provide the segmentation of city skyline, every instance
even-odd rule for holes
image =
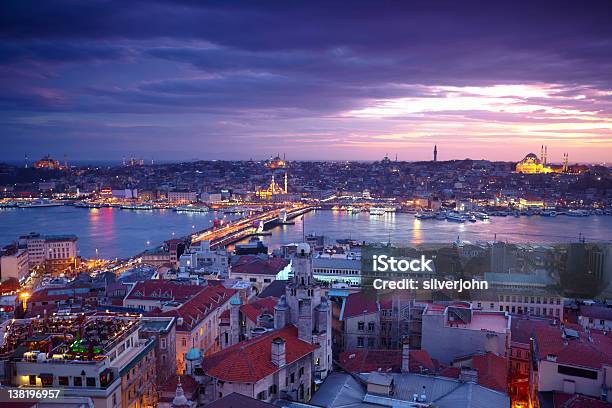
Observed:
[[[280,152],[292,160],[380,160],[384,155],[406,161],[431,160],[433,145],[438,145],[438,160],[475,159],[517,161],[546,144],[550,163],[560,163],[569,151],[569,162],[596,163],[608,161],[612,150],[612,31],[608,19],[610,4],[594,2],[587,8],[555,2],[519,6],[484,3],[443,4],[435,9],[424,6],[390,3],[375,9],[366,3],[270,5],[176,2],[159,1],[145,7],[108,2],[56,6],[13,1],[0,18],[0,84],[5,92],[0,99],[0,129],[3,147],[0,161],[21,161],[26,153],[32,161],[49,154],[60,160],[121,159],[132,155],[169,161],[263,159]]]

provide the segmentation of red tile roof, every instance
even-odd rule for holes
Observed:
[[[192,297],[180,306],[178,308],[162,312],[158,311],[151,312],[146,315],[151,316],[171,316],[183,319],[183,324],[177,324],[177,331],[192,331],[204,318],[217,309],[227,303],[237,290],[215,285],[210,286],[206,286],[199,293]]]
[[[346,299],[343,318],[347,318],[361,315],[366,314],[374,313],[378,311],[378,305],[377,300],[373,297],[366,296],[361,292],[357,292],[355,293],[351,293]]]
[[[278,300],[274,297],[266,297],[268,298],[259,299],[247,304],[241,306],[240,309],[244,316],[253,322],[257,323],[257,317],[264,313],[274,314],[274,307]]]
[[[254,255],[244,255],[239,257],[236,263],[232,264],[231,269],[231,274],[251,274],[270,275],[275,276],[289,264],[288,260],[281,258],[273,257],[266,259],[262,259],[261,257]]]
[[[437,374],[440,376],[450,378],[455,378],[455,379],[459,378],[461,372],[461,368],[460,367],[448,366],[450,367],[445,367]]]
[[[483,355],[477,355],[472,357],[472,368],[478,370],[478,384],[485,387],[502,392],[507,393],[508,373],[508,364],[507,359],[490,352]]]
[[[568,339],[565,345],[562,336],[562,332],[561,328],[548,326],[549,327],[537,327],[535,331],[535,336],[538,349],[538,355],[540,360],[546,360],[548,355],[555,356],[558,363],[595,369],[600,369],[603,364],[612,364],[612,337],[592,332],[591,335],[592,341],[589,341],[588,336],[585,332],[579,332],[579,339]]]
[[[286,341],[286,363],[290,364],[307,355],[318,347],[298,339],[298,329],[292,325],[249,340],[244,341],[204,358],[202,365],[207,375],[223,381],[250,383],[256,382],[276,372],[279,368],[271,362],[271,345],[274,338],[281,337]]]
[[[558,392],[554,392],[553,400],[554,408],[612,408],[612,403],[602,401],[598,399],[589,397],[583,395],[575,394],[569,394]]]
[[[142,282],[138,282],[130,292],[126,299],[158,300],[162,300],[183,302],[201,292],[205,287],[203,286],[179,284],[171,281],[157,280],[149,280]]]
[[[158,388],[160,392],[171,394],[175,394],[179,378],[180,376],[181,386],[187,397],[189,398],[197,391],[199,384],[192,376],[188,375],[174,375]]]
[[[241,306],[240,310],[247,318],[253,322],[257,323],[257,317],[264,313],[274,314],[274,307],[279,299],[271,296],[265,298],[257,299],[250,303]],[[230,310],[228,309],[223,312],[220,316],[221,319],[230,319]]]
[[[343,368],[351,372],[358,373],[365,373],[379,370],[385,372],[389,371],[394,372],[401,372],[402,354],[402,350],[364,350],[360,349],[340,353],[339,357],[339,361]],[[410,360],[409,365],[410,372],[421,373],[421,367],[435,372],[435,365],[426,350],[410,350]]]
[[[511,323],[511,341],[514,342],[529,345],[530,343],[530,339],[534,336],[536,327],[546,327],[551,326],[552,320],[535,318],[531,317],[529,318],[517,316],[512,316]]]

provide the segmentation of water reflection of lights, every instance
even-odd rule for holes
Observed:
[[[422,243],[423,241],[422,223],[420,219],[414,218],[413,222],[412,235],[412,239],[413,243]]]

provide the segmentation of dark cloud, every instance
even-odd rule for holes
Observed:
[[[568,117],[548,118],[544,112],[515,113],[478,111],[469,107],[407,115],[402,112],[377,122],[361,118],[344,118],[347,111],[358,111],[383,100],[406,98],[440,98],[438,87],[478,87],[502,84],[555,84],[555,98],[519,98],[517,105],[534,104],[597,112],[608,117],[612,111],[608,92],[612,87],[612,25],[609,20],[612,2],[596,0],[585,5],[575,2],[546,1],[530,2],[409,2],[387,1],[306,2],[150,1],[4,1],[0,21],[0,116],[30,124],[18,132],[0,124],[2,134],[37,136],[43,145],[47,134],[64,132],[76,141],[85,134],[94,139],[106,134],[122,134],[142,143],[148,134],[159,138],[168,131],[161,120],[146,115],[185,115],[184,138],[201,129],[195,140],[252,135],[254,145],[264,136],[282,139],[288,134],[315,134],[320,120],[322,132],[311,140],[339,140],[346,134],[398,132],[398,123],[407,122],[401,130],[423,120],[444,122],[460,118],[474,122],[516,123],[567,122]],[[97,115],[96,123],[116,122],[126,115],[140,126],[87,126],[78,117]],[[51,125],[50,117],[62,115],[62,126]],[[148,116],[145,126],[131,115]]]

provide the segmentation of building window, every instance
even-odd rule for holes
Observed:
[[[29,375],[29,385],[34,386],[36,386],[36,375]]]
[[[160,341],[160,348],[162,349],[166,349],[167,345],[167,342],[166,338],[161,338]]]
[[[360,331],[364,331],[365,325],[365,323],[361,321],[359,322],[358,323],[358,330]]]
[[[304,367],[301,367],[299,370],[299,377],[301,378],[303,376],[304,372]]]
[[[96,381],[95,377],[87,377],[86,380],[86,386],[89,387],[95,387],[96,385]]]
[[[368,331],[374,331],[375,327],[375,326],[374,322],[369,322],[368,325]]]
[[[293,383],[295,382],[295,373],[291,373],[290,376],[290,382]]]
[[[257,393],[257,399],[260,400],[265,400],[266,398],[266,392],[264,391]]]
[[[61,386],[69,386],[69,378],[66,376],[59,376],[58,379],[58,384]]]
[[[357,347],[364,347],[364,338],[362,337],[358,337],[357,340]]]
[[[369,338],[368,339],[368,348],[374,348],[375,339],[371,337]]]
[[[81,387],[82,385],[82,377],[74,377],[73,379],[73,383],[75,387]]]
[[[277,386],[274,384],[270,386],[268,392],[271,395],[275,395],[277,392]]]

